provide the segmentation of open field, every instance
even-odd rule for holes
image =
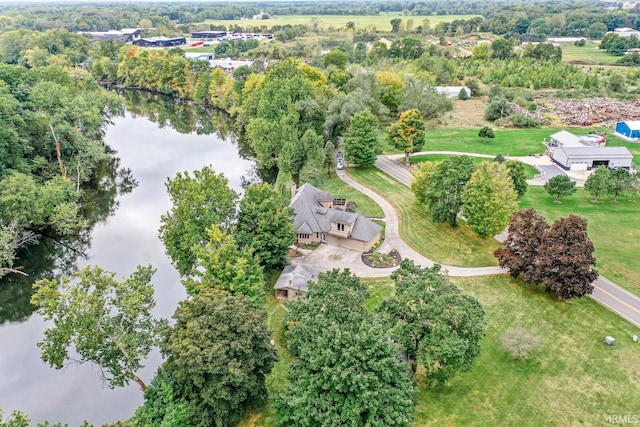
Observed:
[[[438,161],[453,157],[449,155],[437,154],[423,154],[421,155],[414,155],[410,157],[412,165],[413,164],[429,161]],[[525,174],[527,179],[531,179],[540,173],[536,168],[528,164],[524,164],[525,170]],[[481,163],[483,161],[491,161],[491,159],[479,157],[474,157],[470,156],[474,163],[477,164]]]
[[[406,16],[399,12],[389,12],[374,16],[354,15],[287,15],[275,16],[266,20],[206,20],[204,24],[221,25],[228,27],[237,25],[245,29],[251,29],[255,27],[266,26],[270,28],[275,25],[306,25],[311,28],[326,29],[335,28],[333,29],[346,28],[346,23],[350,21],[355,23],[356,29],[370,26],[374,26],[376,30],[379,30],[387,32],[391,31],[390,19],[401,18],[404,25],[411,18],[414,23],[414,27],[420,25],[424,19],[428,19],[431,28],[441,22],[450,22],[459,19],[471,19],[480,15],[455,15],[421,16]]]
[[[590,201],[594,198],[580,187],[573,196],[561,198],[562,204],[553,203],[554,197],[548,195],[542,187],[529,187],[528,191],[522,198],[520,206],[524,208],[533,207],[551,222],[572,213],[584,217],[588,220],[588,228],[589,236],[594,243],[598,270],[602,275],[618,284],[636,295],[640,295],[640,227],[640,203],[628,202],[628,196],[618,198],[619,203],[611,203],[611,196],[599,197],[600,203],[595,204]]]
[[[545,149],[542,143],[544,139],[548,140],[550,135],[558,131],[557,129],[505,129],[493,128],[495,135],[495,139],[488,139],[486,144],[482,142],[482,138],[478,137],[479,128],[473,129],[428,129],[426,133],[426,141],[423,150],[469,152],[494,155],[501,154],[506,157],[508,153],[512,156],[524,156],[534,153],[542,153]]]
[[[434,224],[427,208],[416,201],[415,197],[408,187],[377,169],[373,168],[348,169],[349,175],[361,184],[370,188],[388,200],[395,207],[400,219],[399,228],[400,236],[417,251],[439,263],[467,267],[498,265],[492,252],[498,247],[498,243],[493,239],[484,240],[478,237],[465,225],[461,223],[458,227],[453,228],[444,223]]]
[[[640,344],[632,342],[631,336],[639,332],[637,328],[588,298],[569,301],[559,301],[535,287],[524,286],[505,275],[479,278],[457,279],[452,280],[464,291],[477,297],[484,306],[488,327],[487,334],[482,343],[482,352],[471,371],[457,375],[444,387],[434,388],[420,387],[416,417],[416,426],[476,425],[480,426],[493,425],[532,426],[555,425],[606,425],[606,415],[621,413],[640,414],[640,371],[636,368],[640,362]],[[532,330],[544,340],[541,351],[528,360],[516,361],[500,348],[500,337],[510,327],[521,327]],[[606,334],[617,338],[617,345],[609,348],[601,342]]]
[[[415,426],[479,425],[605,425],[609,414],[640,414],[640,344],[631,342],[631,336],[639,333],[638,329],[590,299],[559,301],[534,286],[523,285],[507,276],[490,276],[479,278],[452,279],[463,291],[478,298],[486,311],[487,333],[482,342],[482,351],[470,372],[456,374],[444,387],[429,388],[419,383]],[[272,398],[286,387],[286,366],[292,359],[286,348],[282,323],[286,307],[270,296],[266,300],[269,322],[281,358],[267,381]],[[530,329],[543,339],[542,349],[527,360],[517,362],[500,348],[500,338],[507,329],[514,326]],[[371,311],[385,298],[395,291],[389,278],[363,279],[372,294],[366,304]],[[240,425],[246,427],[275,425],[275,410],[268,402],[263,408],[247,416]],[[601,341],[606,334],[618,339],[615,347],[607,347]]]
[[[565,62],[579,61],[594,64],[615,64],[619,57],[610,54],[601,48],[600,50],[597,43],[587,42],[584,47],[579,47],[572,44],[562,44],[562,60]]]

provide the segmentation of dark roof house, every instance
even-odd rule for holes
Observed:
[[[326,243],[366,252],[380,239],[381,226],[368,219],[362,212],[347,212],[342,209],[336,209],[336,199],[329,193],[318,189],[310,184],[306,183],[297,190],[290,203],[290,207],[294,210],[294,227],[297,233],[299,244]]]

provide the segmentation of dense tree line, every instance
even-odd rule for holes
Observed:
[[[24,238],[20,237],[24,232],[36,237],[40,233],[74,234],[88,225],[81,213],[82,200],[80,190],[92,182],[97,166],[111,158],[102,141],[102,132],[110,117],[120,112],[120,105],[115,95],[108,93],[98,86],[88,72],[77,70],[71,72],[67,69],[52,65],[28,69],[20,65],[0,65],[0,100],[2,137],[0,141],[0,227],[8,237],[8,244],[2,246],[2,268],[10,268],[15,249]]]

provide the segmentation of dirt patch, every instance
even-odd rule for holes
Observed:
[[[443,114],[443,116],[429,121],[430,127],[461,128],[477,128],[491,124],[484,119],[484,114],[487,102],[484,98],[473,98],[465,100],[453,100],[453,111]]]

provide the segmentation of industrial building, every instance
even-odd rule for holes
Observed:
[[[573,171],[594,169],[600,166],[605,166],[611,169],[623,168],[630,169],[634,158],[626,147],[558,147],[553,150],[552,159],[564,169]]]
[[[178,46],[186,44],[186,37],[178,37],[170,38],[162,36],[157,37],[143,38],[133,41],[133,44],[144,47],[169,47]]]
[[[624,139],[634,141],[638,141],[640,138],[640,121],[621,121],[616,123],[614,130],[616,135]]]
[[[140,39],[141,34],[141,30],[136,28],[129,29],[125,28],[120,30],[110,30],[105,32],[95,31],[83,31],[78,33],[80,34],[96,40],[116,40],[126,42],[132,42],[136,40]]]

